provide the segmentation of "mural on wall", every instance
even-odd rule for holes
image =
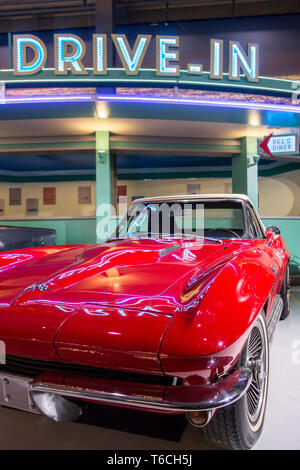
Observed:
[[[43,204],[46,205],[55,205],[56,203],[56,187],[44,187],[43,190]]]
[[[5,214],[5,199],[0,199],[0,216],[4,216]]]
[[[118,185],[117,188],[117,204],[122,203],[122,198],[126,197],[127,195],[127,186],[125,185]]]
[[[186,186],[186,192],[188,195],[192,195],[199,194],[201,193],[200,184],[201,183],[188,183]]]
[[[21,205],[21,202],[22,192],[21,188],[9,188],[9,205],[12,206],[17,206]]]
[[[38,212],[39,206],[39,200],[36,198],[27,198],[26,201],[26,215],[29,216],[37,216],[39,211]]]
[[[32,216],[47,217],[94,217],[95,213],[95,182],[80,181],[79,183],[75,182],[53,182],[47,187],[47,183],[39,182],[22,182],[19,187],[11,187],[11,183],[3,182],[0,186],[0,216],[3,221],[4,218],[17,220]]]
[[[91,204],[91,186],[79,186],[78,189],[78,204]]]

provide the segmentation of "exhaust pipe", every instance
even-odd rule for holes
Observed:
[[[55,421],[73,421],[77,420],[82,413],[82,408],[76,404],[66,399],[60,395],[54,393],[48,392],[31,392],[31,397],[36,407],[42,414],[51,419]]]
[[[200,411],[190,411],[186,413],[186,416],[189,423],[196,427],[200,427],[201,428],[206,426],[210,421],[213,415],[212,410],[204,410]]]

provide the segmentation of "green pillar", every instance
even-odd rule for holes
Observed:
[[[232,157],[232,183],[233,193],[240,193],[248,196],[257,210],[258,208],[258,159],[254,156],[257,156],[257,138],[252,136],[248,137],[241,138],[241,154],[237,156]]]
[[[97,243],[106,240],[110,234],[109,225],[109,217],[114,214],[112,213],[115,206],[116,178],[116,174],[115,155],[111,154],[109,146],[109,131],[96,131],[96,235]],[[105,219],[107,223],[103,223]]]

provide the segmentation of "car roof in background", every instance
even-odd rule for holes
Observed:
[[[231,200],[235,200],[239,199],[251,203],[250,199],[246,195],[242,194],[227,194],[229,193],[224,194],[220,193],[221,194],[203,194],[185,195],[161,196],[141,198],[134,200],[133,204],[139,203],[150,202],[160,202],[179,201],[204,200],[224,199]]]

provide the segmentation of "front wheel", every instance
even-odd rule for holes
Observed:
[[[269,371],[269,348],[265,317],[262,311],[258,316],[254,324],[245,347],[239,359],[237,366],[239,367],[247,365],[252,369],[252,381],[249,388],[243,397],[235,403],[227,407],[222,408],[217,411],[212,419],[202,431],[207,440],[217,446],[228,449],[243,450],[251,449],[258,439],[262,431],[266,406],[268,389]]]

